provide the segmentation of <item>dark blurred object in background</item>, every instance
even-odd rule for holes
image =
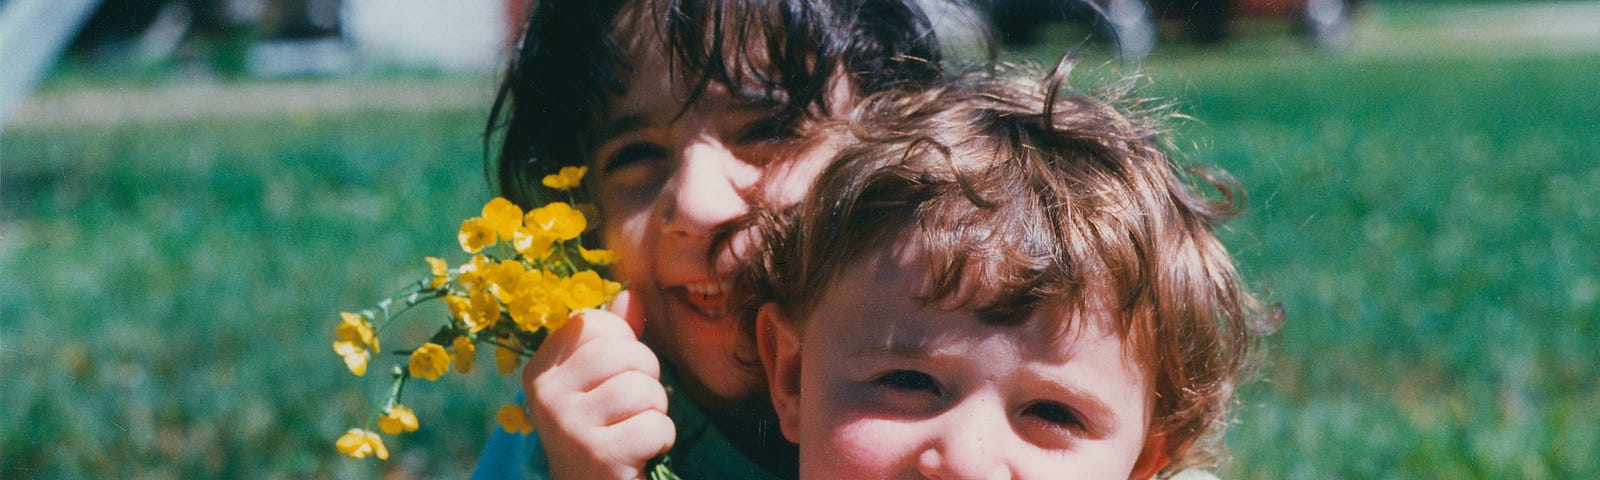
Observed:
[[[988,11],[1001,41],[1012,46],[1028,45],[1038,41],[1039,26],[1047,22],[1066,21],[1088,25],[1093,37],[1113,47],[1126,59],[1137,60],[1152,52],[1160,36],[1160,23],[1179,23],[1188,37],[1201,44],[1216,43],[1228,38],[1230,24],[1241,18],[1273,18],[1292,19],[1311,45],[1320,49],[1341,49],[1349,42],[1349,28],[1356,0],[992,0]]]
[[[242,73],[250,68],[251,44],[257,42],[303,42],[336,39],[340,36],[340,0],[104,0],[72,41],[68,54],[95,64],[113,66],[130,63],[137,65],[174,61],[180,66],[198,67],[227,74]]]

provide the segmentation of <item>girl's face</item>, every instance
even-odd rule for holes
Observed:
[[[590,165],[595,181],[592,191],[602,212],[605,245],[621,256],[614,272],[646,310],[643,340],[676,367],[683,389],[705,408],[728,406],[765,391],[763,375],[740,361],[755,358],[748,336],[739,335],[726,300],[735,251],[711,251],[714,238],[750,212],[752,204],[785,205],[798,201],[827,160],[826,148],[802,148],[807,143],[779,123],[774,115],[782,100],[757,93],[737,96],[715,83],[686,111],[682,99],[686,98],[684,82],[672,82],[661,51],[639,55],[622,95],[609,98],[611,116],[602,122]],[[750,239],[737,235],[724,246],[736,251],[747,247]]]
[[[772,376],[772,395],[785,436],[800,445],[801,478],[952,479],[1147,479],[1163,466],[1158,445],[1146,445],[1151,403],[1147,380],[1117,336],[1101,327],[1104,321],[1084,318],[1071,334],[1058,334],[1047,326],[1056,322],[1048,308],[1019,325],[990,325],[967,313],[926,306],[914,300],[915,288],[926,280],[926,268],[871,262],[847,270],[828,290],[799,329],[770,306],[762,311],[761,331],[773,331],[773,346],[762,350]]]

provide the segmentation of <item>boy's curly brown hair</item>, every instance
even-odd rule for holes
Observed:
[[[926,256],[933,277],[918,297],[925,304],[971,312],[986,323],[1019,324],[1038,308],[1112,309],[1113,330],[1126,343],[1153,386],[1152,435],[1158,435],[1171,462],[1165,472],[1220,464],[1226,456],[1220,438],[1236,386],[1254,362],[1261,337],[1275,328],[1278,321],[1243,284],[1228,252],[1213,230],[1242,209],[1243,197],[1237,184],[1221,170],[1182,169],[1161,144],[1163,116],[1125,100],[1129,81],[1090,95],[1063,88],[1069,65],[1065,63],[1049,76],[1010,66],[954,77],[931,88],[869,97],[845,126],[844,146],[801,204],[755,217],[764,247],[752,256],[737,296],[747,329],[761,305],[771,301],[791,319],[805,319],[838,275],[891,244]],[[1195,192],[1190,178],[1217,189],[1215,198]],[[1051,315],[1066,322],[1095,315]]]

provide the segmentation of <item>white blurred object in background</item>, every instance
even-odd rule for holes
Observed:
[[[405,66],[436,68],[453,71],[493,70],[505,57],[508,44],[508,8],[505,0],[343,0],[343,36],[364,60],[392,63]]]

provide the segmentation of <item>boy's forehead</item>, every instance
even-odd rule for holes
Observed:
[[[868,252],[852,265],[845,266],[839,276],[842,281],[855,271],[869,279],[864,283],[885,287],[893,286],[893,294],[909,298],[931,310],[964,312],[975,321],[1003,325],[1023,330],[1031,335],[1065,341],[1076,335],[1106,333],[1116,333],[1116,314],[1108,303],[1110,297],[1092,286],[1087,286],[1077,302],[1064,299],[1039,298],[1032,309],[1020,309],[1027,317],[1007,319],[980,318],[973,306],[987,305],[999,298],[1011,296],[983,280],[991,277],[983,272],[988,269],[1003,268],[996,260],[968,258],[957,291],[939,298],[932,297],[934,266],[926,249],[914,240],[916,235],[906,234],[895,237],[873,252]],[[877,290],[880,295],[889,293],[890,288]]]
[[[1006,324],[999,324],[979,318],[974,312],[952,307],[947,301],[924,302],[919,299],[927,287],[932,272],[924,257],[920,256],[917,249],[896,241],[893,246],[882,248],[844,268],[825,296],[835,298],[833,307],[854,310],[857,315],[834,315],[842,312],[831,312],[827,315],[812,315],[811,321],[838,321],[856,323],[862,331],[877,331],[886,335],[873,350],[880,353],[915,354],[939,350],[940,343],[955,340],[948,336],[929,335],[928,325],[919,324],[921,320],[958,317],[971,328],[966,331],[1005,334],[991,340],[1021,339],[1011,346],[1021,356],[1049,362],[1065,362],[1074,355],[1076,345],[1081,341],[1108,338],[1121,342],[1113,328],[1112,315],[1106,309],[1074,307],[1063,302],[1049,302],[1031,311],[1026,319]]]

